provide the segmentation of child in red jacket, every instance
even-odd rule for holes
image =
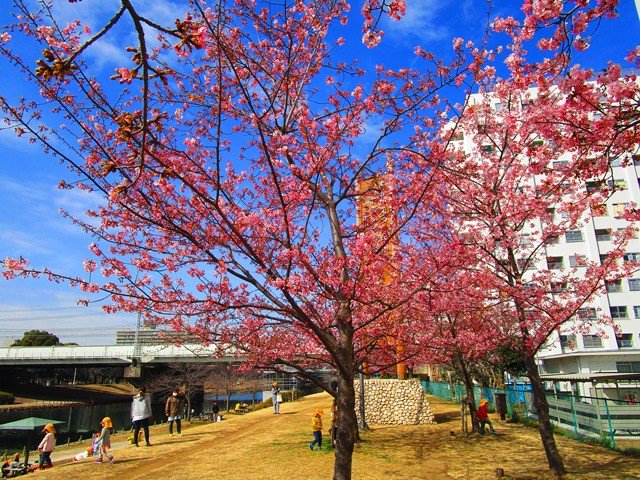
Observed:
[[[488,415],[487,407],[488,401],[483,398],[480,402],[479,406],[477,410],[477,418],[480,424],[481,434],[485,434],[485,427],[488,423],[491,433],[495,433],[495,431],[491,421],[489,420]]]

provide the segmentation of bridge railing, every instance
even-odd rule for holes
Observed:
[[[129,359],[133,357],[134,347],[129,345],[123,346],[116,345],[114,346],[59,346],[37,347],[10,347],[0,348],[0,361],[34,360],[87,359]],[[219,352],[218,347],[214,346],[194,345],[172,345],[146,345],[142,347],[141,356],[143,361],[158,358],[192,358],[214,356]]]

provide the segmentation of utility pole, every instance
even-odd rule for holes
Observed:
[[[140,335],[141,321],[142,315],[140,312],[137,317],[136,324],[136,328],[134,338],[134,346],[132,360],[135,367],[141,358],[142,354],[142,346],[140,340]]]

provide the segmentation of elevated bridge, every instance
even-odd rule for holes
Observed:
[[[99,366],[128,367],[132,365],[143,366],[152,366],[173,363],[188,363],[192,362],[205,363],[212,363],[242,361],[244,357],[232,355],[227,352],[222,354],[218,346],[214,345],[207,346],[200,344],[188,344],[182,345],[163,344],[159,345],[120,345],[98,346],[59,346],[37,347],[10,347],[0,348],[0,367],[9,366],[34,367],[86,367]]]

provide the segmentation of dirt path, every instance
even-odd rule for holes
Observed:
[[[328,395],[319,394],[282,406],[283,414],[275,416],[269,408],[242,416],[231,416],[223,422],[195,427],[186,431],[183,437],[153,436],[154,447],[129,447],[117,451],[115,464],[96,465],[90,462],[62,465],[35,475],[43,479],[84,480],[89,477],[104,479],[158,480],[181,479],[263,480],[267,478],[302,480],[328,479],[332,477],[333,453],[325,444],[322,452],[310,452],[307,446],[312,437],[310,426],[311,412],[318,406],[329,412],[330,402]],[[353,478],[357,480],[402,480],[415,479],[446,480],[488,479],[495,478],[495,467],[504,467],[508,479],[530,480],[537,479],[551,479],[537,431],[520,425],[505,424],[494,418],[498,436],[466,437],[449,432],[459,430],[458,407],[436,398],[430,398],[439,425],[421,426],[376,426],[364,435],[364,441],[357,445],[354,455]],[[568,480],[631,480],[640,478],[640,460],[560,437],[558,443],[569,470]]]

